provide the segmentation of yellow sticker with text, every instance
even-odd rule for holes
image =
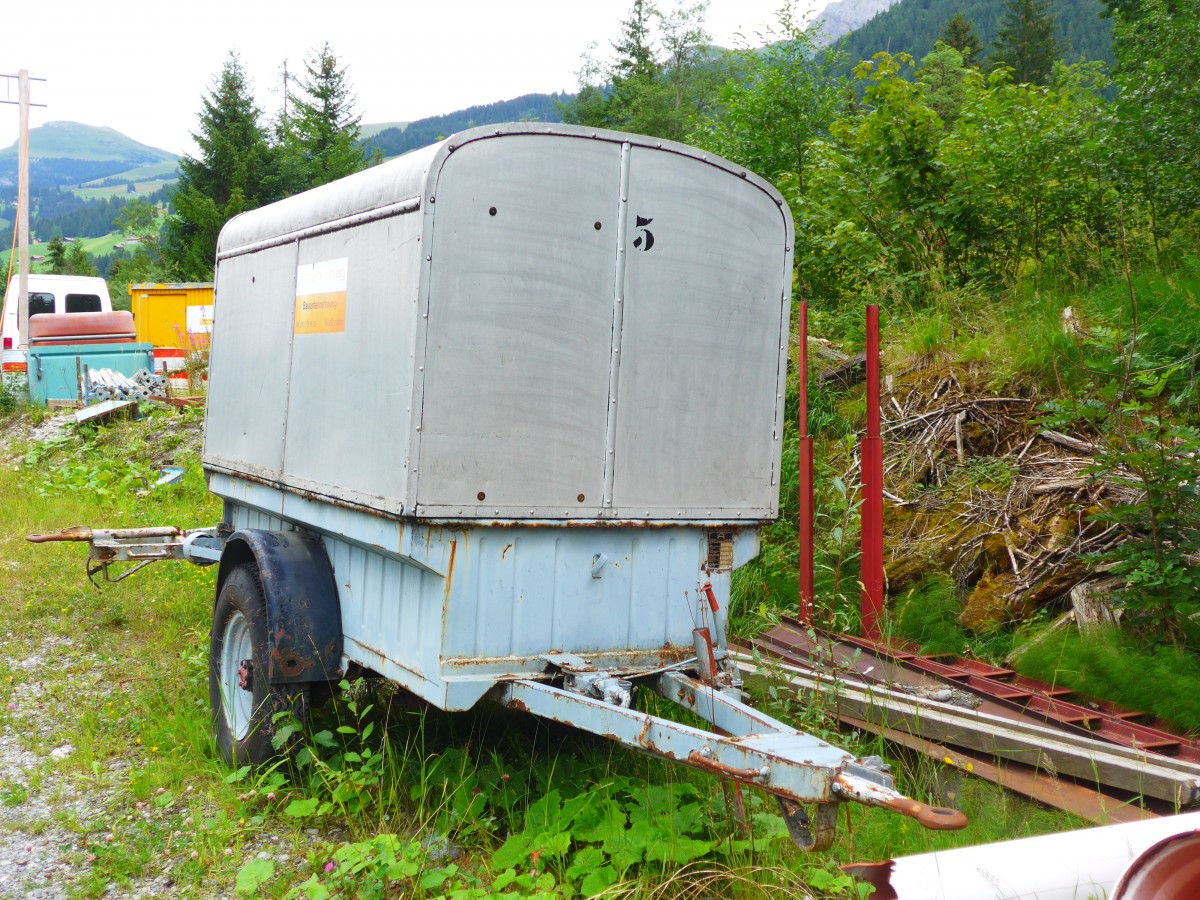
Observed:
[[[294,326],[294,334],[307,334],[345,332],[348,258],[341,258],[297,266]]]

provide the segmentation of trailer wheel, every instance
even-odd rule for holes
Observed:
[[[252,563],[244,563],[233,570],[225,580],[215,603],[210,641],[209,677],[213,730],[219,754],[228,766],[260,765],[287,754],[291,747],[276,749],[272,742],[281,723],[276,720],[279,713],[291,712],[302,726],[306,721],[309,708],[309,688],[307,684],[273,685],[267,679],[267,636],[265,600],[257,567]]]

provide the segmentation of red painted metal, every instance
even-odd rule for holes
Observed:
[[[808,428],[808,301],[801,301],[799,312],[799,340],[797,372],[798,376],[799,416],[799,566],[799,603],[798,618],[807,625],[813,622],[814,583],[814,491],[813,444]]]
[[[711,582],[705,582],[702,588],[710,608],[714,614],[718,612],[719,606]]]
[[[866,435],[861,444],[861,578],[862,586],[861,609],[863,635],[874,640],[879,637],[884,601],[883,530],[883,457],[880,430],[880,360],[879,307],[873,304],[866,307],[866,362],[867,384],[866,410],[867,422]]]

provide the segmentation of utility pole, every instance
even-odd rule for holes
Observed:
[[[26,69],[21,69],[16,76],[0,75],[4,78],[18,80],[19,129],[18,200],[17,233],[18,241],[19,281],[16,301],[18,305],[18,349],[27,350],[29,313],[28,294],[29,252],[29,213],[30,203],[29,180],[29,112],[31,105],[44,106],[46,104],[32,104],[30,98],[30,81],[46,81],[44,79],[30,77]],[[12,104],[11,99],[0,102]]]

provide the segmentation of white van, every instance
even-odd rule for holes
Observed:
[[[106,283],[102,278],[93,276],[37,274],[27,275],[30,316],[43,313],[111,312],[112,306]],[[18,297],[19,291],[19,276],[13,274],[4,297],[2,334],[3,338],[2,371],[26,371],[26,352],[19,347]]]

